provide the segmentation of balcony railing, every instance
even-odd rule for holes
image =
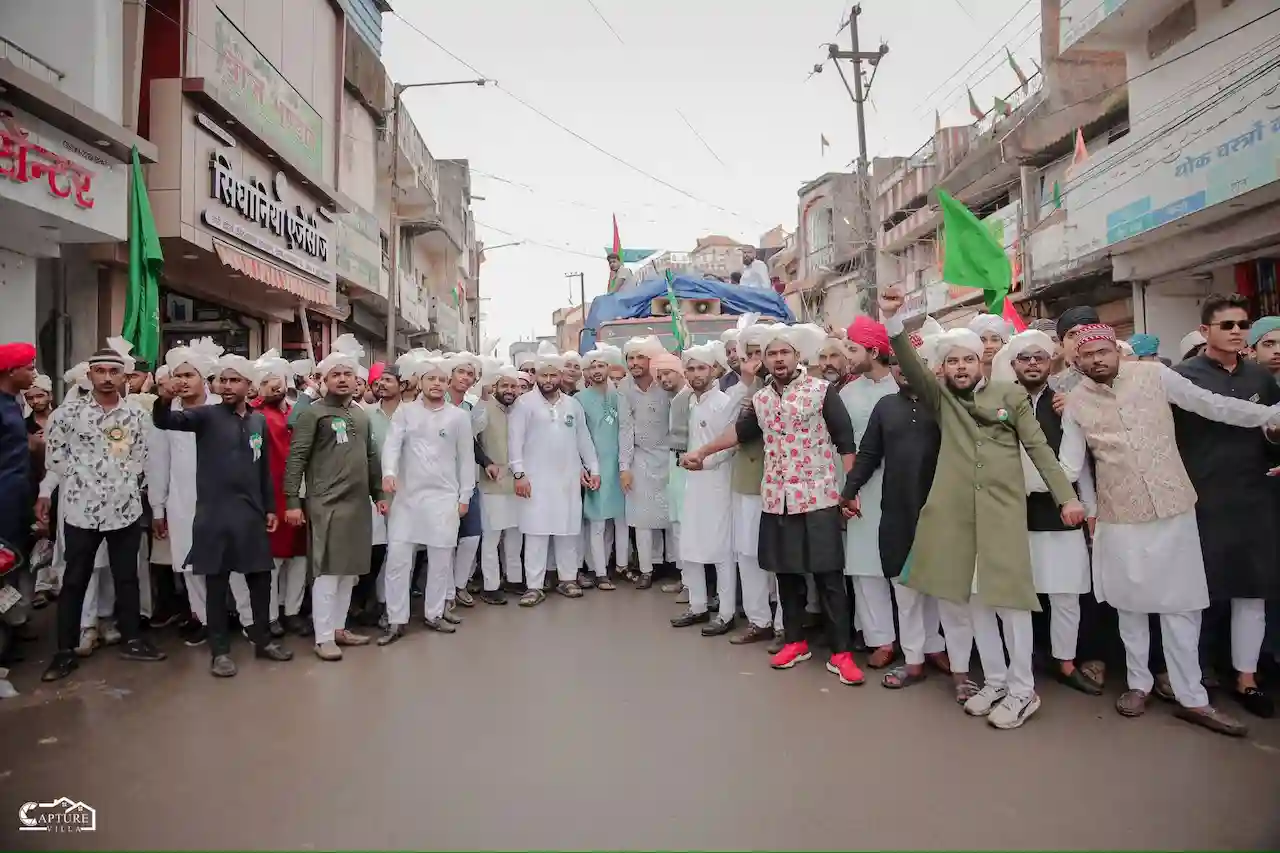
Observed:
[[[406,160],[415,173],[417,183],[427,189],[433,199],[439,199],[439,170],[438,165],[408,113],[402,106],[399,121],[399,147]]]
[[[53,66],[6,38],[0,35],[0,59],[6,59],[28,73],[56,87],[61,88],[61,83],[67,77],[66,73]]]

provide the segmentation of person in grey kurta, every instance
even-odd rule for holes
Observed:
[[[881,312],[903,375],[937,414],[943,442],[932,488],[918,525],[906,586],[939,599],[952,670],[966,672],[971,649],[965,641],[968,616],[983,665],[985,686],[964,703],[967,714],[986,717],[996,729],[1018,728],[1040,706],[1031,671],[1032,635],[1031,611],[1039,611],[1026,535],[1025,481],[1019,447],[1024,448],[1058,504],[1065,524],[1080,524],[1085,511],[1042,432],[1025,390],[1012,383],[985,381],[981,369],[983,346],[980,336],[968,329],[946,331],[935,340],[935,354],[944,372],[940,383],[921,359],[897,314],[904,299],[895,287],[880,293]],[[1005,644],[1001,644],[997,617],[1004,628]]]
[[[345,630],[345,621],[356,579],[369,572],[372,541],[371,497],[385,515],[386,508],[381,487],[381,466],[366,413],[361,407],[349,405],[356,388],[356,364],[362,349],[346,334],[334,342],[335,351],[318,365],[326,388],[326,395],[301,411],[294,425],[284,489],[288,506],[285,522],[309,526],[308,558],[314,579],[312,595],[317,655],[324,660],[341,660],[340,646],[367,645],[370,638]],[[299,496],[305,478],[306,499]]]
[[[254,623],[246,628],[257,657],[278,661],[291,660],[292,654],[273,641],[270,632],[271,571],[274,567],[269,538],[277,524],[274,487],[270,471],[266,416],[247,407],[246,396],[257,370],[242,356],[224,355],[218,362],[221,404],[173,410],[171,394],[164,385],[152,408],[153,423],[158,429],[194,433],[196,445],[196,504],[191,548],[185,559],[193,574],[204,577],[207,585],[207,624],[213,676],[228,677],[236,675],[236,666],[230,657],[229,602],[231,572],[242,573],[248,588]]]
[[[671,518],[667,490],[670,468],[670,412],[672,396],[657,383],[650,371],[650,358],[666,352],[656,337],[642,337],[629,340],[623,349],[630,376],[619,384],[618,391],[621,425],[619,455],[621,483],[626,495],[626,515],[628,525],[636,530],[636,544],[640,573],[637,588],[646,589],[652,587],[655,539],[671,531]]]

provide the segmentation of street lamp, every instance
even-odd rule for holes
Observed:
[[[490,246],[486,245],[482,247],[481,254],[490,251],[502,248],[519,246],[523,245],[525,241],[516,241]]]
[[[389,364],[395,361],[396,314],[398,291],[398,261],[400,228],[398,212],[398,132],[403,93],[409,89],[464,85],[483,87],[490,82],[486,77],[468,80],[436,81],[404,84],[396,83],[393,87],[392,126],[391,141],[393,158],[391,180],[391,211],[390,232],[391,244],[389,248],[390,281],[388,297],[387,320],[387,360]]]

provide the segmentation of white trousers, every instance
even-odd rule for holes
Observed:
[[[485,531],[482,536],[480,561],[484,589],[491,592],[499,589],[501,585],[501,567],[499,559],[499,545],[501,541],[508,581],[517,582],[522,578],[521,558],[522,536],[517,526],[503,530]]]
[[[896,578],[892,582],[898,617],[899,640],[907,665],[923,665],[925,655],[941,652],[945,647],[939,628],[938,604],[937,600],[903,585]]]
[[[410,591],[416,554],[424,546],[403,542],[392,542],[388,544],[385,572],[385,592],[388,622],[393,625],[407,625],[410,618]],[[448,593],[453,590],[454,576],[454,548],[427,547],[427,564],[424,600],[424,615],[426,619],[434,621],[443,615],[448,599]]]
[[[278,617],[282,606],[284,616],[298,616],[304,599],[308,570],[306,555],[287,558],[274,558],[275,569],[273,575],[271,613]]]
[[[573,535],[546,535],[524,534],[526,581],[529,589],[541,589],[545,581],[553,546],[557,576],[560,582],[568,582],[575,581],[577,577],[578,561],[577,550],[578,537]]]
[[[890,581],[882,576],[854,576],[852,580],[855,596],[855,615],[858,619],[867,647],[874,649],[893,645],[895,639],[893,602]]]
[[[1264,599],[1238,599],[1231,599],[1231,648],[1232,666],[1238,672],[1252,674],[1257,671],[1260,654],[1266,631],[1265,607],[1266,603]]]
[[[201,625],[207,625],[207,590],[205,578],[192,572],[182,572],[181,575],[191,611]],[[239,621],[244,628],[253,624],[252,611],[247,584],[242,573],[232,572],[230,578],[230,586]]]
[[[1074,661],[1077,653],[1077,645],[1081,615],[1080,596],[1075,593],[1053,593],[1048,595],[1050,606],[1050,643],[1052,657],[1059,661]]]
[[[1006,687],[1011,695],[1028,696],[1035,692],[1032,665],[1033,632],[1031,612],[1006,608],[993,608],[984,604],[978,595],[972,595],[969,602],[974,638],[981,659],[985,685]],[[1004,639],[1002,643],[1000,629],[1003,625]],[[1009,654],[1006,664],[1006,649]]]
[[[776,582],[771,574],[760,567],[757,557],[738,553],[736,557],[742,590],[743,608],[749,622],[759,628],[768,628],[772,623],[772,615],[770,605],[771,586]]]
[[[1202,676],[1199,658],[1199,643],[1202,612],[1198,611],[1159,614],[1162,643],[1171,686],[1179,704],[1190,709],[1209,705],[1208,693],[1200,681]],[[1149,614],[1118,610],[1118,628],[1125,648],[1128,688],[1150,693],[1154,685],[1154,677],[1149,668],[1150,638]]]
[[[652,574],[656,556],[657,563],[665,562],[664,557],[675,557],[678,553],[678,537],[673,526],[661,529],[652,529],[636,528],[636,539],[637,561],[642,574]]]
[[[607,575],[607,555],[611,544],[615,551],[615,565],[620,568],[626,568],[630,541],[625,533],[626,527],[612,520],[592,520],[587,522],[586,533],[588,545],[586,555],[589,568],[599,578]],[[613,542],[609,544],[608,539],[616,527],[620,527],[624,533],[620,536],[613,534]]]
[[[706,570],[704,564],[682,561],[680,565],[683,583],[689,593],[689,611],[698,614],[708,612],[708,592],[706,580]],[[736,609],[736,571],[733,562],[727,561],[716,564],[717,592],[719,604],[718,617],[722,622],[730,622],[734,618]]]
[[[315,634],[315,643],[319,645],[334,641],[337,632],[345,629],[352,593],[358,580],[356,575],[320,575],[315,578],[312,589],[312,611]]]
[[[453,556],[453,586],[447,591],[447,600],[454,600],[456,596],[456,590],[465,588],[474,573],[481,542],[481,536],[459,538]]]
[[[625,523],[625,519],[619,519],[610,522],[607,526],[605,532],[605,551],[615,550],[615,559],[616,565],[620,570],[630,565],[631,550],[630,531]]]
[[[941,628],[944,634],[950,667],[953,673],[959,675],[967,675],[970,665],[974,640],[973,622],[968,603],[957,603],[938,598],[937,603]]]

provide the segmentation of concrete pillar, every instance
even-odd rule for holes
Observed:
[[[107,337],[119,336],[123,328],[124,316],[128,287],[128,269],[112,267],[98,267],[98,339],[92,343],[91,351],[104,346]]]
[[[263,345],[264,350],[275,348],[278,352],[283,352],[283,323],[278,320],[266,320],[265,339]]]
[[[4,306],[0,313],[0,343],[18,341],[35,344],[38,332],[36,307],[37,299],[37,259],[5,250],[0,250],[0,305]]]

